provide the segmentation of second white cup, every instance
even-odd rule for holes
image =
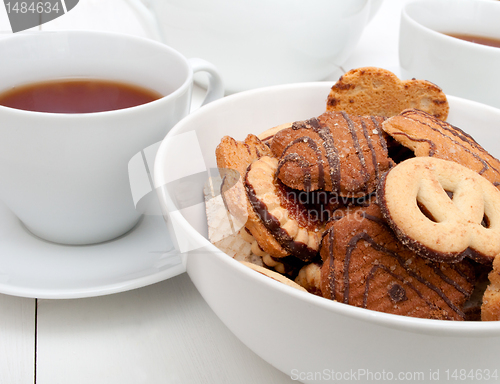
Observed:
[[[334,72],[344,63],[355,48],[366,26],[379,9],[383,0],[314,0],[304,1],[276,0],[216,0],[128,0],[154,36],[188,57],[203,57],[216,65],[224,81],[227,94],[277,84],[323,80]]]
[[[399,53],[403,78],[421,78],[432,82],[441,87],[445,93],[476,101],[500,108],[500,70],[500,48],[478,44],[453,37],[448,34],[458,34],[494,38],[500,40],[500,2],[488,0],[416,0],[405,5],[402,12],[400,28]]]

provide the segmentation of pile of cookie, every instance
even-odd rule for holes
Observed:
[[[466,133],[446,122],[449,107],[446,97],[438,86],[423,80],[400,81],[392,72],[369,66],[347,72],[331,89],[324,114],[302,121],[283,124],[257,136],[249,135],[242,143],[226,135],[216,149],[217,164],[221,174],[219,182],[211,180],[205,192],[210,240],[226,253],[256,270],[286,284],[338,302],[387,313],[423,318],[447,320],[500,320],[500,195],[500,163]],[[221,224],[226,217],[231,217],[230,226]],[[220,200],[214,198],[220,189]]]

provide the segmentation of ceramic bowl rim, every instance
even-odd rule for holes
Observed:
[[[500,336],[500,321],[485,322],[475,321],[466,322],[437,320],[414,318],[368,310],[326,299],[309,293],[303,292],[268,278],[246,267],[220,250],[189,224],[189,223],[182,215],[176,223],[182,226],[182,229],[191,235],[197,244],[202,244],[205,249],[239,273],[262,284],[266,285],[272,290],[276,290],[290,295],[307,304],[319,306],[340,316],[345,316],[365,322],[369,322],[392,329],[397,329],[410,332],[440,336],[487,337]],[[189,127],[191,120],[197,119],[199,115],[213,113],[212,111],[222,108],[226,105],[251,97],[256,97],[264,93],[281,92],[287,89],[307,88],[316,87],[321,88],[333,82],[307,82],[272,86],[250,90],[228,96],[213,102],[195,111],[175,125],[165,138],[159,147],[155,162],[154,173],[155,180],[160,180],[164,169],[161,159],[166,146],[167,139],[183,131],[185,127]],[[483,104],[452,96],[447,96],[450,102],[468,105],[497,113],[500,121],[500,110]],[[165,194],[160,194],[160,202],[168,211],[176,208],[175,204],[166,192]]]

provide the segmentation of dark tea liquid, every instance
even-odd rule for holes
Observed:
[[[488,46],[500,48],[500,39],[493,38],[481,36],[472,35],[464,34],[448,34],[449,36],[474,43],[475,43]]]
[[[88,113],[108,111],[122,109],[136,106],[156,100],[164,96],[155,91],[134,85],[120,82],[96,79],[65,79],[59,80],[40,82],[15,87],[0,94],[0,105],[23,110],[39,112],[64,113]]]

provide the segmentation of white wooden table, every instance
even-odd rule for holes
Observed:
[[[92,384],[187,383],[272,383],[281,384],[295,382],[258,357],[238,340],[214,314],[197,291],[187,275],[183,274],[172,279],[136,290],[101,297],[66,300],[50,300],[19,298],[0,294],[0,383],[75,384]],[[346,70],[362,66],[381,66],[399,74],[397,48],[400,7],[405,0],[386,0],[379,13],[367,28],[355,52],[343,66]],[[148,37],[146,31],[124,0],[80,0],[79,4],[66,15],[34,29],[52,30],[71,29],[86,29],[115,31]],[[0,4],[0,38],[7,38],[12,34],[5,9]]]

